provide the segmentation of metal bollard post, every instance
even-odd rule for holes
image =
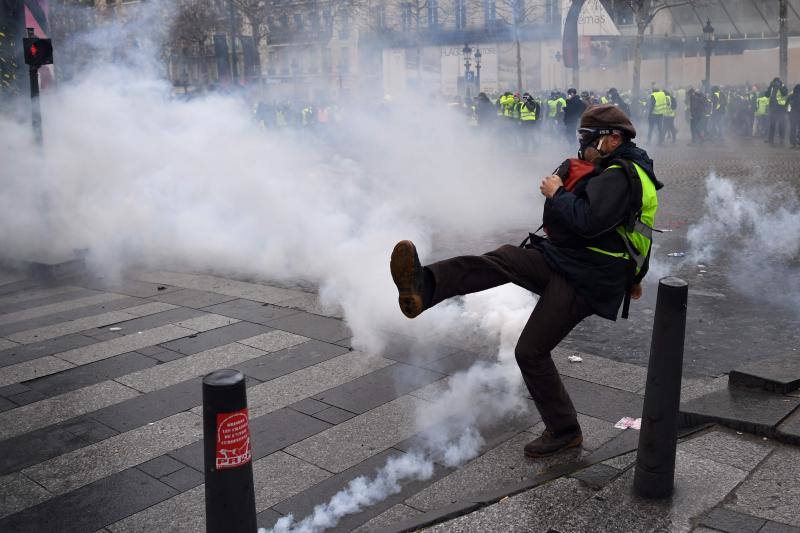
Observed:
[[[682,371],[688,292],[688,283],[676,277],[668,277],[660,279],[654,322],[648,371],[634,481],[634,493],[645,498],[665,498],[670,496],[674,489],[674,477]]]
[[[207,533],[255,533],[257,529],[256,520],[249,421],[246,398],[245,378],[240,371],[224,369],[206,375],[203,380],[203,410],[206,528]]]

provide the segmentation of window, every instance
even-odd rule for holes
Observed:
[[[525,21],[525,0],[513,0],[513,19],[515,24],[519,24]]]
[[[350,68],[349,53],[349,47],[341,47],[339,55],[339,70],[341,73],[345,73],[349,72]]]
[[[331,31],[333,24],[333,19],[332,14],[330,8],[325,8],[323,11],[323,20],[325,27],[326,31]]]
[[[438,0],[428,0],[428,11],[427,9],[428,27],[430,28],[434,28],[438,27],[439,23],[439,15]]]
[[[298,13],[297,13],[293,16],[295,28],[299,31],[303,31],[304,27],[303,18],[302,19],[302,14]]]
[[[331,52],[330,48],[322,48],[322,68],[323,72],[330,72],[332,67]]]
[[[497,14],[496,11],[496,0],[484,0],[484,19],[486,26],[491,27],[496,23]]]
[[[343,12],[340,16],[340,20],[339,39],[349,39],[349,34],[350,24],[349,15],[347,12]]]
[[[385,7],[382,3],[375,8],[376,24],[377,29],[386,29],[386,12]]]
[[[309,15],[310,22],[311,28],[314,33],[318,33],[320,30],[320,26],[319,13],[316,11],[312,11]]]
[[[465,0],[455,0],[455,9],[456,29],[462,29],[466,28],[467,24],[467,9]]]
[[[279,18],[279,25],[283,30],[289,29],[289,24],[288,15],[286,14],[282,14]]]
[[[412,7],[410,3],[403,3],[401,7],[401,23],[403,31],[409,31],[412,27]]]
[[[558,10],[557,0],[547,0],[545,4],[545,22],[549,23],[553,23],[558,22],[560,18]]]

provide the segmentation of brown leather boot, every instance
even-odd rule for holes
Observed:
[[[524,452],[527,457],[536,458],[549,456],[571,448],[577,447],[581,445],[583,441],[581,430],[577,430],[561,434],[557,436],[549,430],[545,430],[541,436],[525,445]]]
[[[391,255],[390,268],[393,279],[398,289],[399,295],[398,301],[401,311],[409,318],[416,318],[425,308],[425,276],[414,245],[410,240],[404,240],[397,243]]]

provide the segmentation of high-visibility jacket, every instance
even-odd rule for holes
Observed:
[[[604,105],[609,103],[609,101],[607,97],[605,96],[601,96],[600,99],[600,104],[602,104]]]
[[[768,112],[769,104],[769,97],[765,96],[762,96],[757,99],[757,105],[755,113],[756,116],[766,116]]]
[[[661,116],[665,115],[666,110],[667,106],[667,97],[664,91],[657,91],[652,93],[651,97],[652,96],[654,100],[654,105],[652,110],[652,114]]]
[[[676,112],[674,108],[673,110],[672,103],[673,101],[671,96],[668,95],[666,96],[667,100],[667,105],[664,112],[664,116],[667,117],[676,117]]]
[[[712,94],[715,96],[716,100],[715,108],[714,109],[715,111],[720,109],[722,103],[722,99],[721,95],[719,91],[717,91]]]
[[[534,109],[528,109],[528,108],[525,102],[522,102],[519,107],[519,116],[520,120],[524,122],[535,121],[537,120],[536,106],[534,102],[530,102]]]
[[[636,171],[641,185],[641,209],[636,213],[632,213],[628,220],[616,227],[616,231],[622,238],[628,250],[627,252],[613,252],[594,247],[588,247],[589,250],[611,256],[633,261],[635,265],[635,271],[637,275],[645,262],[652,244],[652,236],[655,217],[658,207],[658,201],[655,184],[648,174],[638,164],[631,162],[631,164]],[[621,164],[613,164],[607,168],[622,168]]]

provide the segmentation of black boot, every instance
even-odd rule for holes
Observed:
[[[397,242],[391,255],[390,268],[393,279],[398,289],[399,295],[398,299],[400,308],[404,315],[410,318],[415,318],[430,306],[434,288],[433,275],[421,266],[414,244],[408,240]]]
[[[548,430],[544,431],[541,436],[525,445],[524,452],[527,457],[536,458],[549,456],[571,448],[577,447],[581,445],[583,441],[581,429],[578,428],[557,434],[555,434]]]

